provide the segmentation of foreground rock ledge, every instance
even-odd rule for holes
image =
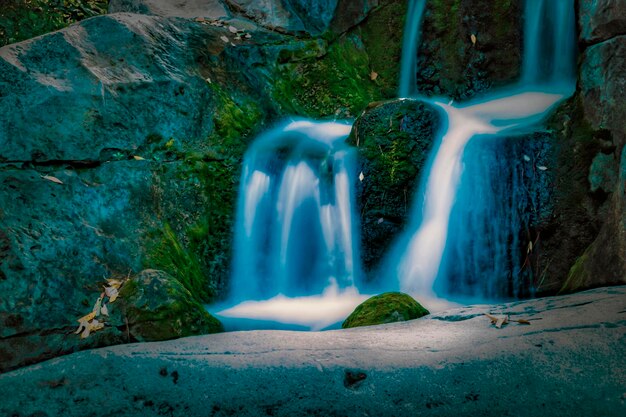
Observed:
[[[499,305],[462,308],[408,322],[317,333],[274,331],[239,332],[187,338],[173,341],[117,346],[78,353],[0,375],[0,414],[21,416],[150,415],[189,416],[261,415],[284,416],[310,415],[329,416],[415,416],[502,415],[555,416],[587,415],[626,416],[624,384],[626,380],[626,286],[593,290],[573,295]],[[486,312],[533,320],[531,325],[511,324],[497,330],[482,313]]]

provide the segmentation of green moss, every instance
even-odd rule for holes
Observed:
[[[256,101],[246,97],[238,96],[231,94],[216,83],[211,83],[211,88],[216,95],[216,102],[213,122],[215,127],[211,142],[214,149],[219,152],[228,152],[230,146],[239,144],[241,138],[247,136],[247,134],[255,128],[262,118],[263,114],[259,105]]]
[[[339,115],[346,117],[357,114],[370,102],[381,98],[375,82],[370,79],[370,71],[369,58],[361,41],[357,35],[349,34],[342,37],[330,46],[327,54],[319,59],[311,59],[295,63],[291,62],[280,66],[271,94],[273,98],[279,106],[282,112],[314,117],[321,116]]]
[[[589,257],[587,250],[583,255],[579,257],[571,268],[568,274],[567,279],[561,288],[559,294],[563,293],[567,293],[574,292],[584,287],[585,282],[588,280],[588,274],[585,267]]]
[[[148,262],[151,265],[155,268],[161,269],[171,275],[176,279],[192,294],[200,300],[206,300],[214,296],[214,290],[208,286],[207,278],[203,272],[198,257],[193,250],[188,250],[180,241],[168,223],[165,223],[162,232],[162,240],[154,249]]]
[[[349,317],[342,323],[342,328],[349,328],[382,324],[416,319],[429,314],[429,312],[410,296],[403,293],[388,292],[372,297],[359,305]]]

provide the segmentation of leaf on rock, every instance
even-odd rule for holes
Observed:
[[[138,161],[142,161],[146,159],[140,156],[134,155],[136,156],[133,156],[134,159]]]
[[[111,278],[113,279],[108,279],[106,280],[109,287],[113,288],[118,289],[121,287],[122,283],[122,281],[118,279],[115,279]]]
[[[228,30],[232,33],[234,34],[238,32],[239,30],[235,27],[231,25],[231,26],[228,27]]]
[[[77,320],[79,323],[83,321],[87,322],[95,318],[96,316],[96,314],[93,310],[92,312],[82,317]]]
[[[224,43],[228,43],[229,41],[228,37],[224,36],[221,36],[220,38]]]
[[[524,160],[528,162],[529,161],[531,160],[529,156],[524,154],[523,157]]]
[[[537,168],[542,171],[546,171],[548,168],[545,166],[538,166]]]
[[[370,75],[370,79],[373,81],[375,81],[377,79],[378,75],[378,73],[374,71],[371,71]]]
[[[475,34],[471,34],[470,38],[473,45],[475,45],[477,42],[477,38]]]
[[[59,184],[64,184],[62,181],[57,178],[53,176],[48,175],[44,175],[40,178]]]
[[[101,315],[105,316],[109,316],[108,309],[106,305],[107,304],[103,304],[100,311]]]

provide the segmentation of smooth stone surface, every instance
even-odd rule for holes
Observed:
[[[169,342],[123,345],[78,353],[0,375],[0,413],[5,415],[128,416],[162,415],[179,416],[203,415],[276,416],[312,415],[441,416],[475,415],[558,416],[587,415],[622,416],[626,411],[624,388],[626,373],[626,286],[593,290],[578,294],[499,305],[466,307],[408,322],[354,329],[323,332],[260,331],[227,333],[187,338]],[[531,320],[531,325],[512,323],[496,329],[483,314],[487,313]]]

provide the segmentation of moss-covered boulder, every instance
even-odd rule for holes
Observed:
[[[418,184],[420,173],[425,164],[434,139],[441,122],[439,111],[432,105],[420,100],[396,100],[373,104],[356,120],[350,140],[358,149],[359,169],[356,191],[356,197],[361,218],[361,233],[362,255],[365,271],[368,272],[375,268],[388,249],[395,236],[403,229],[409,215]]]
[[[415,300],[407,294],[396,292],[388,292],[370,298],[358,306],[342,324],[342,328],[349,328],[376,325],[416,319],[424,316],[430,314],[428,310],[423,307]]]
[[[118,300],[111,305],[112,315],[112,324],[118,327],[128,325],[127,331],[130,340],[143,342],[164,340],[195,335],[214,333],[223,331],[222,324],[215,318],[210,315],[206,310],[186,288],[174,278],[163,271],[153,270],[144,270],[125,283],[120,290]]]

